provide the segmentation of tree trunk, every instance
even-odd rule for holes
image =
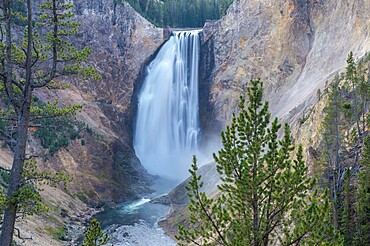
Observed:
[[[358,132],[357,133],[360,139],[361,134],[361,130],[359,120],[358,104],[357,97],[357,92],[356,90],[359,85],[358,77],[358,70],[357,72],[355,67],[351,77],[352,84],[352,88],[354,99],[354,111],[355,115],[356,127]]]
[[[7,194],[7,198],[10,200],[19,189],[22,181],[22,177],[23,167],[25,160],[25,156],[27,141],[28,128],[30,117],[31,92],[31,88],[28,88],[27,97],[22,106],[18,120],[17,133],[17,143],[15,149],[14,158],[10,176],[10,180],[8,189]],[[0,246],[9,246],[11,245],[14,228],[16,217],[17,205],[17,201],[12,201],[14,202],[8,204],[4,211],[4,218],[0,240]]]
[[[7,193],[7,198],[9,202],[7,206],[4,210],[4,218],[0,240],[0,246],[11,246],[13,235],[17,211],[18,199],[12,199],[21,187],[23,168],[25,160],[26,151],[28,135],[28,128],[30,121],[30,111],[32,95],[31,81],[32,67],[32,58],[31,53],[33,39],[32,22],[32,11],[31,0],[27,0],[28,31],[26,66],[26,81],[24,90],[22,104],[18,115],[17,136],[16,134],[17,140],[11,172],[9,185]]]
[[[360,138],[361,134],[362,134],[359,121],[360,119],[359,120],[359,115],[357,105],[358,104],[357,101],[357,94],[358,93],[354,92],[354,102],[355,106],[354,104],[355,109],[356,125],[358,133],[358,137]],[[355,90],[355,87],[352,89]]]
[[[256,154],[254,154],[254,160],[252,173],[253,185],[252,189],[252,193],[253,205],[252,203],[253,211],[253,236],[254,240],[253,244],[254,246],[258,246],[260,245],[259,232],[259,223],[258,204],[258,191],[257,193],[258,188],[256,184],[257,182],[257,171],[258,159],[258,155]]]

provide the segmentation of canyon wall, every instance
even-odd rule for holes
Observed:
[[[134,119],[132,101],[135,86],[138,78],[146,71],[142,67],[152,59],[152,55],[164,43],[164,35],[163,30],[155,27],[138,14],[126,3],[119,3],[115,0],[74,0],[76,16],[75,20],[81,23],[79,35],[72,40],[73,44],[79,47],[89,46],[93,52],[88,63],[94,67],[103,77],[99,80],[84,80],[75,77],[57,78],[61,82],[65,83],[70,86],[64,89],[50,90],[46,88],[35,90],[36,96],[44,101],[53,101],[58,98],[60,107],[79,103],[83,106],[82,111],[77,114],[77,119],[87,124],[91,132],[83,131],[80,135],[83,140],[79,139],[73,140],[68,147],[63,148],[53,155],[48,155],[47,151],[41,147],[40,140],[30,135],[27,153],[37,157],[38,167],[42,170],[53,171],[63,171],[73,178],[66,192],[61,189],[46,188],[42,194],[51,210],[40,217],[36,216],[30,217],[23,223],[19,224],[23,236],[31,236],[35,239],[18,242],[24,245],[60,245],[64,243],[55,239],[55,233],[61,230],[68,233],[64,241],[70,241],[84,230],[84,220],[89,218],[92,212],[81,200],[90,205],[100,207],[110,201],[117,202],[137,198],[151,191],[149,187],[153,178],[141,165],[132,148],[132,132]],[[12,165],[12,153],[8,150],[0,147],[0,166],[8,168]]]
[[[350,51],[354,52],[355,57],[360,57],[370,50],[370,20],[368,16],[370,9],[370,0],[341,1],[331,0],[235,0],[222,20],[207,23],[203,29],[202,68],[203,74],[207,73],[201,80],[201,90],[210,92],[208,98],[203,102],[204,106],[201,110],[202,122],[206,135],[213,130],[217,132],[230,122],[233,112],[237,111],[237,104],[239,95],[244,94],[246,87],[251,79],[261,78],[264,84],[266,99],[270,101],[270,108],[273,115],[291,122],[296,121],[300,114],[315,102],[317,90],[323,88],[326,82],[345,67],[347,55]]]
[[[202,45],[200,67],[200,115],[204,140],[217,134],[230,122],[233,112],[237,112],[237,105],[240,94],[244,94],[250,80],[260,77],[264,83],[266,99],[270,101],[270,108],[273,115],[294,124],[317,101],[316,92],[324,87],[326,81],[345,67],[347,54],[352,50],[356,57],[360,57],[370,50],[370,0],[235,0],[224,17],[220,20],[206,23],[202,33]],[[68,83],[71,88],[55,90],[42,89],[36,91],[37,96],[43,100],[53,100],[58,98],[61,105],[82,104],[84,109],[76,116],[93,130],[93,134],[84,133],[84,144],[79,140],[75,140],[67,147],[48,159],[39,158],[39,164],[42,168],[65,171],[75,179],[70,185],[70,194],[94,205],[100,205],[107,200],[120,201],[134,198],[149,191],[148,186],[152,177],[143,169],[132,148],[132,134],[136,103],[136,96],[145,73],[144,65],[151,61],[168,34],[161,29],[155,27],[140,16],[126,3],[118,4],[116,0],[73,0],[76,7],[76,20],[81,23],[80,32],[74,43],[81,47],[88,45],[93,51],[90,62],[102,76],[102,80],[85,80],[74,78],[64,78],[63,82]],[[32,154],[41,156],[45,153],[37,139],[32,138],[29,142],[29,149]],[[0,161],[3,167],[11,164],[11,153],[0,148]],[[51,191],[49,199],[57,193]],[[59,213],[59,201],[55,206]]]
[[[65,170],[75,178],[75,182],[70,185],[75,193],[82,194],[89,201],[105,201],[109,200],[120,201],[130,199],[148,191],[147,185],[151,178],[141,165],[132,148],[132,136],[133,120],[131,100],[133,96],[135,82],[143,65],[164,41],[162,29],[156,28],[133,10],[127,3],[118,4],[115,0],[106,1],[74,0],[76,19],[81,25],[74,44],[81,47],[86,46],[90,47],[93,52],[90,58],[90,62],[102,76],[100,80],[69,78],[63,81],[71,85],[69,89],[52,92],[43,90],[37,92],[41,98],[51,100],[55,97],[59,98],[59,102],[63,105],[74,103],[83,105],[82,112],[78,114],[78,119],[86,123],[93,131],[92,137],[85,133],[86,142],[83,146],[79,141],[75,141],[65,150],[60,151],[51,161],[46,164],[55,169]]]
[[[265,99],[269,101],[272,117],[278,117],[283,121],[291,123],[293,137],[304,146],[308,165],[310,165],[310,152],[318,139],[326,100],[318,101],[317,94],[336,73],[344,71],[347,56],[352,50],[355,57],[360,58],[370,50],[370,0],[339,1],[335,0],[235,0],[224,17],[220,20],[206,23],[203,29],[200,70],[200,114],[204,143],[212,149],[215,141],[219,143],[219,133],[232,120],[232,114],[238,112],[237,106],[240,95],[245,95],[245,91],[251,79],[261,78],[265,91]],[[186,208],[188,201],[184,198],[186,181],[162,199],[173,204],[170,216],[160,223],[171,236],[176,235],[178,223],[187,223],[188,212]],[[215,170],[205,165],[206,171],[202,177],[204,183],[215,176]],[[216,186],[205,191],[210,194],[216,193]],[[303,118],[307,118],[305,123],[299,121]]]
[[[57,78],[60,82],[68,84],[69,88],[53,90],[45,88],[35,90],[36,96],[44,101],[53,101],[57,98],[60,106],[79,104],[83,106],[82,111],[77,115],[77,119],[85,123],[92,130],[91,134],[83,131],[82,135],[83,141],[79,139],[72,141],[67,148],[62,149],[54,155],[47,155],[47,151],[40,147],[39,140],[31,136],[29,142],[28,151],[31,155],[38,156],[38,164],[41,169],[64,171],[75,179],[69,184],[71,194],[77,195],[85,201],[92,205],[98,205],[106,201],[120,201],[135,198],[149,191],[148,186],[152,178],[141,165],[134,152],[132,145],[133,114],[131,102],[136,81],[143,69],[144,64],[150,60],[152,55],[164,42],[163,30],[155,27],[138,14],[126,3],[118,3],[114,0],[105,1],[75,0],[75,20],[80,23],[79,33],[71,42],[78,47],[89,46],[93,51],[88,63],[94,67],[103,77],[99,80],[90,79],[86,80],[75,77]],[[1,149],[1,166],[9,166],[12,160],[9,151]]]

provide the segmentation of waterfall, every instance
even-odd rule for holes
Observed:
[[[147,68],[147,75],[144,81],[139,97],[137,118],[134,139],[134,146],[136,154],[144,166],[150,173],[157,174],[174,178],[182,178],[186,176],[191,162],[191,156],[197,152],[198,146],[199,123],[198,108],[198,75],[199,53],[199,31],[184,31],[180,32],[175,32],[170,38],[162,47],[156,57]]]

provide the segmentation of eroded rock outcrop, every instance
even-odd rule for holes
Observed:
[[[79,34],[72,42],[78,47],[89,46],[93,51],[89,61],[102,76],[102,80],[84,80],[72,77],[62,78],[61,82],[69,84],[70,88],[54,90],[44,89],[36,90],[35,94],[43,101],[53,101],[57,98],[60,105],[82,104],[83,109],[77,116],[78,120],[85,122],[92,130],[92,134],[85,131],[80,134],[81,139],[73,140],[68,147],[60,150],[54,155],[45,155],[48,151],[42,148],[38,139],[31,137],[28,146],[27,152],[31,155],[39,156],[37,163],[40,168],[49,171],[53,170],[65,172],[75,179],[69,184],[68,194],[59,189],[51,192],[44,192],[45,201],[52,206],[52,214],[46,214],[43,218],[31,217],[28,221],[32,226],[20,225],[23,230],[34,235],[35,240],[26,241],[25,245],[57,245],[62,243],[53,239],[51,235],[43,237],[42,234],[51,234],[65,224],[72,224],[68,220],[72,219],[77,223],[83,222],[85,210],[90,211],[79,199],[84,201],[93,206],[100,206],[109,201],[121,201],[136,198],[151,191],[148,187],[153,177],[146,172],[135,155],[132,145],[133,114],[131,102],[139,73],[143,71],[142,67],[149,61],[151,57],[164,41],[163,30],[155,27],[138,14],[126,2],[120,3],[115,0],[94,1],[90,0],[74,0],[76,19],[81,25]],[[0,166],[9,168],[12,161],[12,155],[9,150],[0,149]],[[74,211],[63,205],[74,204],[79,207]],[[64,220],[60,214],[65,210],[70,213]],[[67,233],[71,233],[70,228],[65,228]],[[78,229],[83,230],[81,223]]]
[[[93,206],[109,200],[120,201],[134,198],[148,192],[148,185],[151,177],[141,165],[133,150],[131,140],[133,117],[131,109],[131,99],[133,95],[135,82],[142,67],[164,41],[162,29],[156,28],[139,15],[126,3],[119,4],[115,1],[88,1],[80,0],[74,1],[77,21],[81,24],[78,36],[73,40],[74,44],[81,47],[89,46],[93,51],[89,61],[102,76],[102,80],[85,80],[69,77],[61,81],[71,85],[68,89],[50,91],[46,89],[35,91],[38,97],[46,101],[52,101],[57,98],[60,105],[83,104],[82,112],[77,115],[78,119],[86,123],[92,130],[93,134],[83,134],[83,143],[79,140],[73,141],[67,149],[61,151],[41,164],[46,168],[65,171],[75,179],[70,185],[72,193],[77,194]],[[32,147],[32,151],[41,151],[36,147]]]
[[[218,136],[220,131],[232,120],[232,113],[238,112],[237,107],[239,96],[244,94],[250,79],[261,78],[264,83],[265,93],[265,99],[269,101],[272,115],[290,123],[297,140],[303,143],[308,155],[315,150],[308,148],[318,136],[325,101],[321,100],[314,108],[310,107],[317,102],[317,90],[325,87],[325,82],[344,69],[348,52],[353,51],[356,57],[360,57],[370,50],[370,20],[368,16],[370,9],[370,0],[343,1],[323,0],[235,0],[222,20],[206,23],[203,29],[200,69],[201,76],[200,81],[200,113],[202,128],[206,143],[214,141],[214,135]],[[170,235],[176,234],[177,223],[186,223],[187,213],[184,209],[185,204],[179,205],[174,201],[173,209],[168,218],[161,223]],[[170,201],[177,197],[183,197],[184,189],[180,186],[172,191],[166,201]],[[309,119],[301,127],[299,120],[310,115]],[[214,193],[216,187],[206,190],[210,194]],[[215,175],[215,169],[207,174],[211,176]]]
[[[72,175],[75,179],[71,185],[73,191],[86,197],[87,202],[95,202],[111,200],[120,201],[132,198],[142,193],[148,192],[147,185],[150,178],[136,157],[132,148],[132,127],[133,117],[131,109],[131,99],[133,94],[135,82],[142,67],[164,41],[162,29],[156,28],[139,15],[126,3],[119,4],[115,1],[90,1],[80,0],[74,1],[77,21],[81,23],[79,35],[74,43],[81,47],[88,46],[94,51],[90,59],[91,63],[102,76],[102,80],[85,80],[74,78],[67,78],[67,83],[72,85],[70,89],[55,91],[41,90],[36,93],[43,99],[52,100],[57,97],[61,105],[73,104],[83,104],[83,110],[77,117],[93,129],[94,135],[84,134],[85,143],[81,145],[81,141],[75,141],[65,150],[61,151],[46,164],[54,169],[63,170]]]
[[[239,95],[243,93],[250,79],[261,77],[264,83],[266,99],[270,101],[270,106],[273,116],[277,116],[289,121],[294,121],[301,112],[316,100],[315,96],[318,89],[323,87],[326,81],[345,66],[347,54],[352,50],[357,57],[364,55],[370,48],[370,22],[368,15],[370,8],[370,1],[366,0],[345,1],[327,0],[280,0],[276,1],[246,0],[235,0],[227,14],[222,20],[206,24],[203,31],[203,63],[204,71],[212,67],[212,71],[200,81],[203,87],[210,92],[206,107],[201,110],[205,113],[202,122],[206,132],[216,127],[217,132],[230,122],[232,115],[236,110]],[[217,121],[209,124],[209,117],[213,118]]]

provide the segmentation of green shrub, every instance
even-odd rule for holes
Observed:
[[[93,218],[90,223],[90,227],[88,229],[84,234],[85,237],[82,246],[99,246],[107,244],[109,240],[109,238],[108,234],[103,232],[101,228],[100,223],[94,218]]]
[[[63,226],[59,226],[55,228],[47,228],[46,231],[51,235],[53,239],[58,240],[62,240],[62,241],[66,240],[67,234],[67,233],[64,227]]]
[[[0,174],[1,178],[4,183],[8,184],[10,180],[10,173],[2,170],[0,170]]]
[[[54,155],[59,149],[64,148],[68,146],[71,140],[75,140],[82,137],[80,135],[83,130],[87,128],[86,124],[82,122],[77,120],[73,116],[61,115],[63,116],[51,117],[47,117],[40,119],[35,122],[36,125],[41,126],[33,129],[33,134],[36,138],[40,139],[42,147],[49,150],[49,155]],[[33,103],[34,105],[40,107],[38,108],[45,109],[48,105],[46,104],[35,97],[34,96]]]

